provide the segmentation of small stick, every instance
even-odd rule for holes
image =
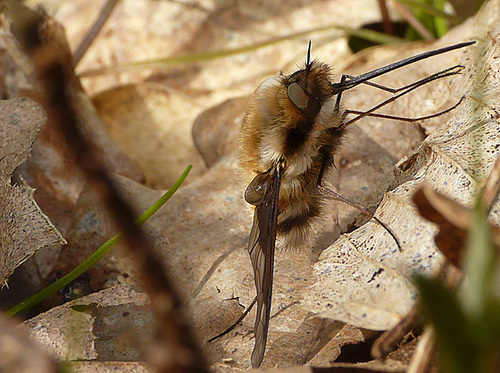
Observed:
[[[257,295],[251,303],[238,319],[237,321],[233,323],[230,327],[225,330],[217,335],[207,340],[207,343],[210,343],[219,338],[227,334],[235,328],[238,324],[242,322],[242,321],[247,315],[253,307],[255,304],[257,299]]]
[[[111,14],[118,2],[118,0],[107,0],[101,9],[98,17],[90,29],[84,37],[80,42],[76,50],[73,55],[73,60],[75,68],[79,63],[91,45],[94,41],[106,22],[109,18]]]

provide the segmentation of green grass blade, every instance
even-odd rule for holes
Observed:
[[[375,31],[363,29],[355,29],[334,24],[328,25],[271,39],[263,42],[237,48],[190,53],[177,56],[147,60],[120,65],[121,66],[106,67],[93,70],[88,70],[78,74],[80,78],[87,77],[98,76],[103,74],[147,68],[202,62],[216,59],[250,52],[275,44],[300,37],[303,37],[315,32],[319,32],[334,29],[342,31],[348,35],[355,36],[381,44],[386,44],[405,43],[403,39]]]
[[[445,35],[448,31],[448,21],[438,16],[434,17],[434,27],[435,33],[437,38],[440,38]],[[445,5],[445,0],[436,0],[435,3],[436,8],[443,10]]]
[[[425,316],[432,324],[434,328],[437,340],[437,345],[445,368],[445,372],[462,373],[476,373],[475,366],[478,351],[469,336],[468,322],[458,302],[448,289],[447,289],[436,280],[419,277],[416,280],[421,298],[422,308]]]
[[[432,6],[421,1],[413,0],[396,0],[397,2],[408,5],[412,9],[419,9],[427,14],[441,19],[447,21],[454,23],[458,23],[459,21],[457,17],[449,14],[443,11],[441,7]]]
[[[66,286],[77,278],[95,264],[123,239],[123,234],[120,233],[111,238],[100,247],[82,263],[72,271],[32,296],[11,308],[5,314],[12,316],[24,312]],[[193,166],[189,165],[183,173],[170,189],[154,204],[136,220],[136,224],[140,226],[152,216],[170,199],[183,183]]]
[[[472,212],[472,228],[469,234],[468,241],[468,248],[465,255],[464,266],[464,274],[466,278],[460,294],[460,299],[465,312],[475,322],[479,322],[483,320],[493,294],[493,286],[495,282],[495,272],[498,265],[495,249],[491,241],[486,212],[481,202],[477,202]],[[477,201],[483,200],[479,195]]]

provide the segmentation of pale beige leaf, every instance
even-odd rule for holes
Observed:
[[[373,329],[385,329],[394,325],[409,309],[418,296],[410,278],[415,274],[431,274],[437,270],[443,259],[436,249],[433,238],[435,227],[418,216],[411,203],[411,197],[416,187],[423,182],[465,205],[470,204],[477,186],[486,176],[499,153],[500,134],[499,103],[500,86],[497,79],[500,72],[498,61],[500,32],[498,27],[499,1],[490,1],[474,21],[470,21],[450,33],[447,42],[473,34],[479,41],[476,47],[468,49],[462,57],[468,69],[459,77],[461,90],[466,94],[466,100],[449,121],[426,139],[414,155],[399,162],[396,168],[394,185],[385,196],[377,212],[377,216],[392,228],[402,244],[403,251],[399,253],[394,242],[384,229],[371,222],[342,238],[322,253],[320,260],[314,267],[319,281],[304,293],[304,307],[322,316]],[[498,222],[498,208],[493,211],[492,221]]]
[[[354,29],[365,23],[377,21],[380,16],[376,3],[370,0],[345,1],[335,0],[305,3],[301,0],[264,2],[245,1],[233,2],[206,0],[193,2],[147,1],[126,0],[120,2],[78,68],[83,73],[100,67],[121,66],[134,62],[182,55],[187,53],[220,50],[250,46],[296,33],[336,24]],[[201,70],[198,66],[164,67],[145,68],[101,75],[84,80],[84,85],[93,94],[117,85],[146,81],[163,82],[178,89],[203,91],[222,89],[263,74],[275,73],[288,64],[292,68],[297,61],[303,61],[309,35],[302,36],[264,48],[254,53],[245,53],[205,62]],[[58,5],[51,4],[51,12],[67,27],[69,43],[74,50],[89,28],[89,23],[97,18],[98,10],[103,4],[102,0],[75,0]],[[325,48],[333,59],[339,51],[338,62],[350,54],[342,38],[342,30],[330,30],[313,33],[315,40],[326,39],[330,45]],[[254,88],[246,86],[247,93]]]
[[[60,371],[60,368],[54,359],[49,356],[46,351],[30,337],[27,328],[19,326],[15,321],[7,319],[0,315],[0,372],[7,372],[38,373],[55,373]]]
[[[11,100],[0,101],[0,141],[2,145],[0,151],[0,283],[5,283],[14,270],[37,251],[47,246],[59,245],[66,242],[49,220],[39,208],[33,198],[33,190],[21,178],[16,182],[11,180],[12,174],[17,167],[28,158],[32,145],[46,119],[45,113],[40,106],[29,99],[15,99]]]
[[[200,109],[191,99],[159,85],[141,83],[143,84],[120,86],[101,93],[92,99],[112,138],[121,148],[139,167],[145,178],[146,184],[153,188],[164,189],[172,185],[188,164],[193,164],[193,170],[190,179],[203,173],[205,169],[202,159],[194,147],[189,124],[194,121]]]
[[[114,373],[118,372],[123,373],[154,373],[155,370],[143,362],[131,362],[109,361],[75,361],[67,364],[72,373]]]
[[[294,72],[297,62],[303,64],[309,38],[313,41],[313,57],[331,64],[337,76],[343,72],[358,74],[422,51],[422,45],[385,48],[365,52],[353,66],[340,66],[350,54],[340,33],[336,31],[307,35],[266,47],[253,52],[186,66],[167,67],[110,74],[84,80],[91,93],[119,84],[148,80],[174,87],[181,96],[170,96],[164,103],[178,102],[192,112],[172,115],[170,110],[163,117],[185,118],[181,125],[191,130],[195,110],[198,116],[195,132],[209,169],[190,180],[144,228],[156,238],[155,244],[187,305],[186,310],[198,341],[205,349],[210,363],[225,365],[223,369],[248,369],[253,342],[253,311],[234,331],[208,346],[205,341],[233,323],[254,297],[255,291],[251,266],[246,247],[251,221],[235,166],[233,136],[243,111],[225,116],[215,106],[229,98],[249,95],[264,78],[273,74]],[[400,234],[404,247],[409,246],[408,236],[418,237],[423,250],[397,253],[394,241],[385,234],[368,242],[365,233],[371,237],[372,223],[339,240],[339,251],[328,250],[323,258],[332,258],[331,264],[324,260],[315,268],[331,274],[332,283],[318,283],[312,290],[310,286],[316,279],[312,271],[319,252],[333,240],[337,222],[345,229],[352,223],[353,210],[336,214],[333,208],[316,228],[313,247],[310,251],[278,253],[276,258],[273,308],[265,366],[302,364],[311,361],[325,363],[338,356],[341,345],[363,341],[360,330],[340,322],[312,318],[308,309],[298,302],[310,293],[315,313],[337,309],[350,316],[349,321],[364,322],[363,312],[376,312],[378,326],[386,326],[396,321],[413,302],[415,294],[407,275],[414,270],[431,271],[439,261],[432,245],[433,228],[401,217],[400,210],[407,211],[406,196],[393,195],[383,204],[389,207],[378,215]],[[270,2],[188,3],[126,0],[119,4],[116,11],[82,64],[82,70],[156,57],[171,56],[192,52],[240,47],[336,22],[351,27],[379,18],[374,1]],[[416,151],[425,134],[420,125],[410,125],[370,119],[353,126],[336,161],[340,181],[334,174],[330,182],[343,194],[364,206],[380,201],[386,188],[380,182],[399,185],[394,176],[387,181],[386,173],[402,157]],[[436,82],[392,105],[387,113],[409,116],[430,114],[453,105],[466,90],[460,76]],[[379,83],[397,87],[469,58],[468,65],[475,57],[466,51],[458,51],[383,77]],[[346,107],[356,109],[368,108],[382,99],[376,89],[360,87],[342,101]],[[120,184],[144,209],[149,206],[145,201],[159,193],[122,178]],[[447,39],[424,48],[431,49],[461,41],[474,35],[469,22]],[[58,17],[69,26],[83,8],[95,6],[97,2],[74,2],[80,5],[68,13],[58,13]],[[69,37],[74,46],[88,25],[80,20],[79,29]],[[428,132],[440,125],[443,117],[429,124]],[[219,143],[209,135],[211,128],[223,139]],[[138,152],[155,151],[129,143],[130,149],[139,148]],[[364,66],[366,60],[375,60],[377,65]],[[152,130],[152,141],[163,138]],[[119,110],[124,106],[117,102],[110,109]],[[317,294],[323,285],[326,299]],[[324,302],[319,309],[315,309],[317,301]],[[140,128],[131,133],[142,135]],[[395,302],[388,297],[397,293]],[[401,228],[396,222],[407,223]],[[118,274],[122,264],[116,264]],[[175,17],[173,22],[163,21]]]
[[[142,360],[142,350],[138,347],[140,342],[144,342],[151,337],[153,319],[149,311],[144,307],[146,303],[146,296],[127,287],[122,286],[104,290],[51,309],[25,322],[26,326],[30,328],[31,335],[53,356],[61,360],[93,360],[98,359],[108,361],[135,361]]]

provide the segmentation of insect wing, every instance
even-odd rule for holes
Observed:
[[[273,277],[274,257],[278,211],[278,202],[282,171],[280,166],[273,171],[269,172],[266,184],[266,192],[262,201],[255,209],[253,224],[249,239],[248,249],[252,263],[253,268],[257,294],[257,313],[255,323],[255,345],[252,353],[251,360],[253,367],[259,367],[263,359],[267,340],[271,306]]]

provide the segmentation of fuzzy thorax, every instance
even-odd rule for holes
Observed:
[[[246,186],[256,175],[268,172],[281,161],[285,165],[279,193],[277,233],[279,246],[286,248],[302,248],[307,242],[308,233],[311,224],[320,213],[324,201],[317,184],[321,166],[326,160],[326,168],[330,167],[332,154],[339,146],[343,131],[338,130],[342,116],[335,109],[335,97],[331,93],[330,75],[328,66],[315,61],[307,67],[293,74],[268,78],[257,88],[251,99],[242,125],[240,139],[239,165]],[[319,103],[318,110],[312,105],[313,114],[300,109],[291,99],[289,87],[295,83],[295,88],[299,90],[298,99],[312,97],[313,104]]]

